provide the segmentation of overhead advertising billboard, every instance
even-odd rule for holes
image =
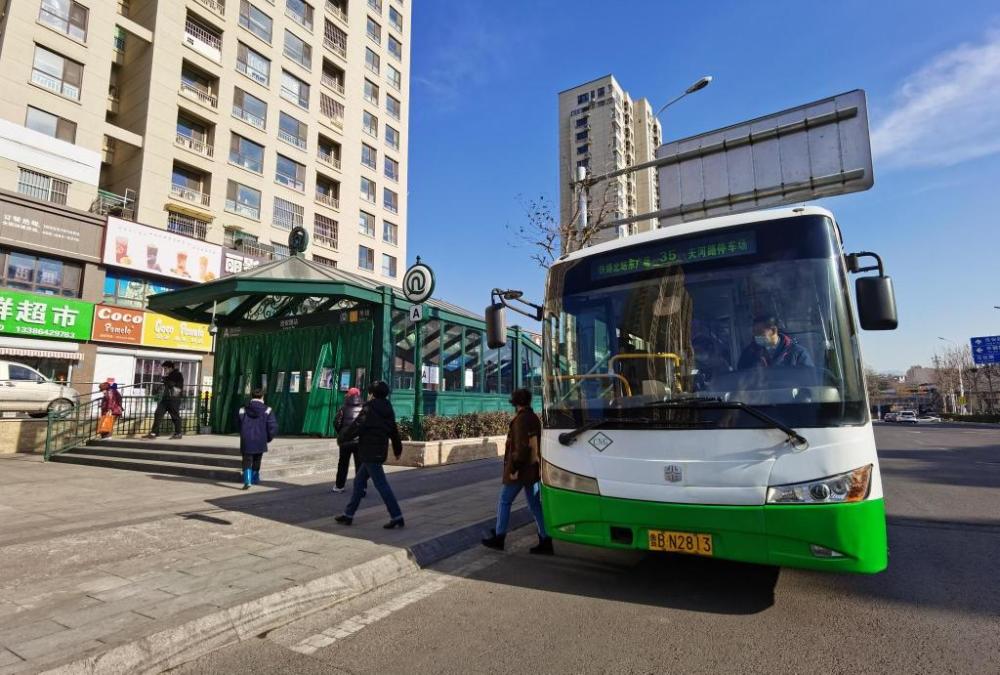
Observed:
[[[141,273],[195,282],[208,282],[218,278],[222,268],[222,248],[217,245],[109,216],[102,260],[107,265],[131,270]]]

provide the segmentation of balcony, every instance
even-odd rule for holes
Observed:
[[[234,200],[227,200],[226,203],[225,210],[231,213],[245,217],[254,220],[260,220],[260,211],[259,207],[255,207],[245,204],[240,203]]]
[[[185,27],[184,43],[196,51],[217,63],[221,63],[221,37],[200,24],[189,17],[186,22]]]
[[[345,59],[347,58],[347,47],[345,38],[325,36],[324,39],[324,45],[328,50]]]
[[[341,81],[326,73],[324,73],[321,78],[322,84],[342,96],[345,96],[345,88]]]
[[[307,146],[307,142],[306,140],[279,128],[278,135],[279,140],[301,149],[305,150]]]
[[[40,70],[36,69],[32,71],[31,81],[35,84],[68,98],[75,100],[79,100],[80,94],[79,88]]]
[[[326,12],[335,19],[339,21],[346,26],[348,25],[348,17],[342,8],[330,0],[327,0],[325,4]]]
[[[182,82],[180,89],[181,94],[213,109],[217,109],[218,105],[218,97],[210,91],[193,84],[186,82]]]
[[[262,85],[267,86],[269,79],[267,74],[254,68],[244,61],[238,60],[236,66],[237,71],[247,76]]]
[[[107,111],[114,115],[119,113],[120,109],[120,100],[117,87],[110,84],[109,89],[107,102]]]
[[[177,132],[175,142],[178,146],[209,158],[214,157],[214,150],[213,146],[200,139]]]
[[[98,190],[97,196],[90,206],[90,212],[101,215],[110,215],[120,217],[127,220],[134,220],[136,196],[134,190],[126,190],[124,195],[119,195],[115,193],[104,190]]]
[[[344,113],[345,109],[343,105],[337,101],[321,93],[320,104],[320,111],[326,122],[339,129],[343,128]]]
[[[275,181],[280,184],[300,192],[304,192],[304,182],[294,177],[279,173],[276,173],[275,177]]]
[[[225,4],[224,0],[197,0],[203,5],[221,16],[225,16]]]
[[[176,184],[172,184],[170,192],[171,197],[187,202],[205,207],[210,206],[210,194],[198,191],[183,185]]]
[[[317,160],[337,170],[341,170],[341,160],[332,153],[326,153],[321,150],[317,151]]]
[[[253,256],[261,258],[272,259],[274,255],[274,247],[268,244],[262,243],[254,239],[247,238],[243,239],[236,239],[232,248],[237,251]]]
[[[265,121],[264,119],[253,114],[241,107],[234,105],[233,110],[233,116],[259,129],[265,129]]]
[[[189,215],[172,211],[168,211],[168,216],[167,231],[203,241],[207,238],[207,231],[209,223]]]
[[[319,203],[336,210],[339,210],[339,198],[331,194],[321,192],[317,192],[314,199]]]

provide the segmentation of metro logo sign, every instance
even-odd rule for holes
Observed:
[[[94,340],[127,344],[141,344],[145,317],[145,311],[104,305],[97,305],[95,308],[92,338]]]

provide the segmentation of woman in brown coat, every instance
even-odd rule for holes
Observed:
[[[540,420],[531,408],[531,392],[525,388],[513,392],[510,402],[516,409],[516,413],[510,425],[506,443],[503,467],[503,485],[498,502],[496,526],[491,532],[491,536],[482,540],[483,545],[499,550],[503,550],[510,517],[512,503],[522,488],[538,529],[539,544],[529,550],[535,554],[553,554],[552,539],[548,536],[544,526],[540,493],[540,460],[538,453],[541,430]]]

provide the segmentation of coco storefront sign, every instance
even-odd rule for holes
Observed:
[[[24,336],[76,340],[87,340],[91,333],[94,309],[92,304],[60,297],[41,295],[4,290],[0,290],[0,333],[20,335]]]
[[[218,278],[222,267],[222,248],[217,245],[109,216],[107,226],[103,255],[103,262],[107,265],[133,270],[142,273],[195,282],[207,282]]]
[[[144,311],[104,305],[97,305],[94,314],[93,340],[98,341],[177,350],[211,352],[212,341],[208,325],[179,321],[166,316]]]

